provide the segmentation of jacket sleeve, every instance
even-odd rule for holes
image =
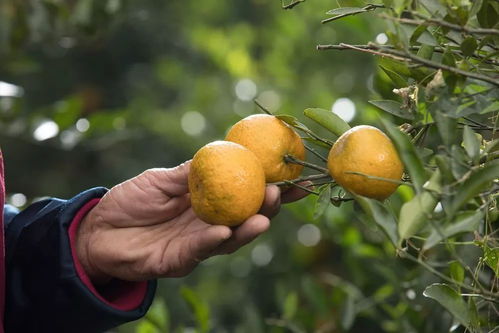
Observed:
[[[84,192],[69,200],[47,199],[33,204],[18,214],[13,209],[5,209],[6,300],[5,332],[81,332],[87,333],[104,331],[129,321],[136,320],[145,314],[153,299],[156,286],[156,281],[140,282],[112,281],[104,287],[94,286],[83,270],[75,254],[72,242],[79,223],[85,215],[108,190],[102,188],[96,188]]]

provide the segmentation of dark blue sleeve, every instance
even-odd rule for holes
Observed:
[[[22,332],[49,332],[54,333],[63,332],[80,333],[102,332],[126,322],[138,319],[145,314],[152,301],[156,286],[156,281],[149,282],[144,300],[136,309],[129,311],[122,311],[105,304],[81,281],[77,274],[71,253],[69,237],[67,232],[69,225],[80,208],[92,199],[102,197],[106,192],[106,188],[95,188],[82,193],[69,200],[49,199],[37,202],[19,213],[8,207],[4,212],[6,223],[5,235],[6,257],[6,298],[5,333]]]

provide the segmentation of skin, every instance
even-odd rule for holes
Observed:
[[[95,284],[104,284],[115,278],[130,281],[141,281],[158,278],[185,276],[191,272],[200,262],[214,255],[229,254],[255,239],[269,228],[271,218],[279,212],[281,203],[293,202],[307,195],[305,192],[293,187],[282,194],[277,186],[267,186],[264,202],[258,214],[252,216],[236,228],[219,225],[209,225],[197,217],[191,208],[187,181],[189,172],[190,160],[174,168],[166,169],[151,169],[112,188],[86,216],[80,224],[76,238],[76,251],[78,258],[86,273]]]

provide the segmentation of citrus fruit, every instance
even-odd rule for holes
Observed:
[[[303,170],[303,166],[295,164],[289,163],[285,160],[285,155],[289,154],[294,157],[301,160],[305,159],[305,149],[300,137],[292,128],[275,116],[267,115],[252,115],[245,118],[233,125],[226,136],[226,140],[238,143],[250,149],[260,160],[263,166],[267,182],[275,182],[297,178]]]
[[[376,128],[371,126],[361,125],[352,128],[344,133],[335,143],[329,152],[328,161],[328,168],[335,181],[347,190],[356,194],[380,200],[384,199],[391,195],[397,188],[399,184],[383,180],[372,179],[356,173],[399,181],[403,173],[403,165],[391,140],[383,132]]]
[[[191,195],[191,205],[197,216],[209,224],[220,224],[230,226],[239,225],[251,216],[257,213],[263,203],[265,192],[265,178],[262,166],[256,155],[246,148],[236,143],[224,141],[216,141],[206,145],[197,151],[192,161],[188,178],[188,184]]]

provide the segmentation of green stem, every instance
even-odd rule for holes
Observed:
[[[287,154],[284,157],[285,162],[295,164],[301,165],[321,172],[326,174],[328,173],[328,169],[322,167],[305,161],[300,160],[291,155]]]
[[[322,179],[330,177],[329,174],[325,173],[321,173],[323,174],[317,174],[313,175],[305,176],[291,180],[290,181],[298,183],[306,181],[310,181]],[[279,186],[286,185],[286,181],[282,181],[280,182],[270,183],[271,185],[275,185]]]

